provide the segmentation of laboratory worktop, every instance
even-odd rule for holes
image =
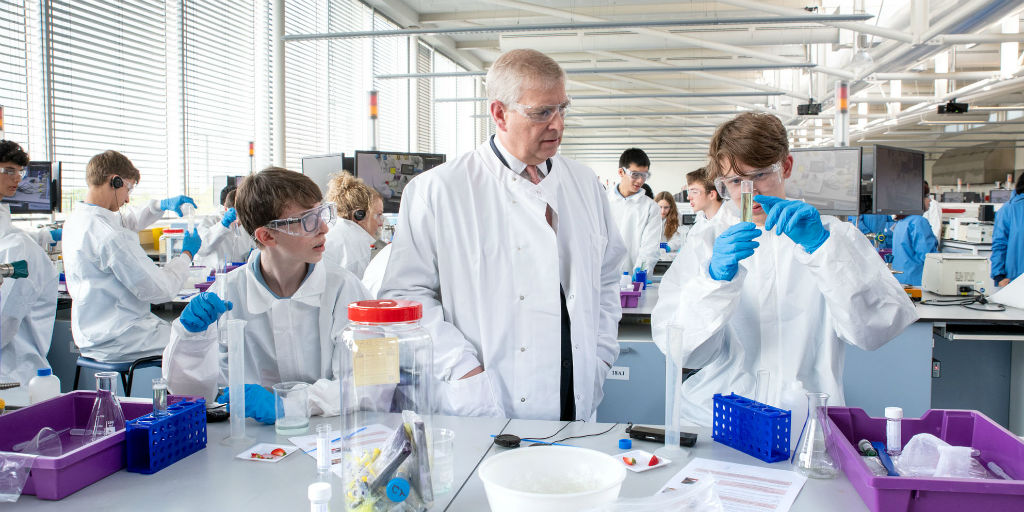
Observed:
[[[208,424],[208,443],[206,448],[152,475],[144,475],[119,471],[57,502],[40,500],[33,496],[22,496],[17,503],[18,510],[50,510],[55,506],[78,510],[233,510],[262,511],[303,510],[308,508],[307,486],[315,480],[315,458],[296,452],[275,463],[253,462],[234,458],[258,442],[290,444],[286,437],[276,435],[273,427],[250,422],[246,433],[254,438],[252,442],[234,446],[220,444],[229,432],[228,422]],[[479,511],[488,509],[483,485],[476,472],[478,464],[485,458],[505,450],[493,445],[491,435],[502,433],[529,435],[545,434],[558,430],[564,422],[497,418],[470,418],[435,416],[433,426],[455,431],[455,473],[452,491],[438,496],[432,511]],[[832,480],[807,480],[791,510],[797,512],[828,510],[835,512],[862,512],[868,510],[845,476],[841,475]],[[787,462],[768,464],[711,440],[709,429],[689,429],[699,434],[696,446],[690,450],[691,456],[777,469],[789,470],[793,467]],[[622,497],[651,496],[690,460],[676,460],[664,467],[641,473],[628,472],[620,493]],[[621,423],[604,435],[572,440],[566,443],[612,454],[618,453],[617,440],[626,437]],[[565,436],[605,432],[613,425],[602,423],[573,423],[558,435]],[[332,475],[333,497],[330,509],[343,511],[341,479]],[[329,422],[337,429],[340,425],[339,418],[316,418],[311,419],[311,432],[318,423]],[[633,449],[657,450],[659,444],[634,440]]]

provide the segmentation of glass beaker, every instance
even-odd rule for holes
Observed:
[[[818,393],[810,392],[806,394],[808,403],[808,414],[802,429],[798,443],[792,457],[792,462],[796,467],[796,471],[810,478],[829,479],[834,478],[838,472],[838,466],[833,458],[829,453],[826,444],[828,435],[827,404],[830,395],[826,393]]]
[[[98,372],[94,375],[96,383],[96,394],[88,425],[88,434],[95,440],[115,433],[125,428],[125,421],[121,407],[116,397],[116,380],[119,376],[118,372]]]

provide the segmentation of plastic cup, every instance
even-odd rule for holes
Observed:
[[[301,435],[308,431],[310,414],[308,396],[310,384],[302,382],[284,382],[273,385],[275,400],[276,419],[275,428],[278,435],[287,436]]]
[[[435,494],[445,494],[452,490],[454,479],[454,443],[455,433],[448,429],[438,428],[433,430],[433,437],[432,442],[433,450],[432,485]]]

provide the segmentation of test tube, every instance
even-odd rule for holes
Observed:
[[[744,222],[753,222],[753,181],[749,180],[743,180],[740,185],[742,214],[741,219]]]
[[[318,478],[322,481],[328,481],[330,472],[331,462],[331,440],[332,430],[330,424],[322,424],[317,426],[316,431],[316,457]]]
[[[187,229],[186,233],[190,233],[196,228],[195,217],[195,207],[188,203],[184,203],[186,204],[181,205],[182,216],[186,219]]]
[[[170,413],[167,412],[168,402],[168,386],[167,381],[163,378],[157,378],[152,380],[153,400],[153,416],[158,417],[166,416]]]
[[[230,427],[230,440],[240,440],[245,438],[245,395],[244,348],[244,329],[247,322],[237,319],[223,320],[224,329],[223,333],[227,336],[229,381]]]
[[[897,456],[901,454],[902,450],[901,425],[901,421],[903,417],[903,410],[899,407],[885,407],[887,443],[886,441],[886,452],[891,456]]]
[[[770,371],[766,369],[756,371],[755,392],[754,400],[758,402],[766,404],[767,402],[767,396],[770,383]]]

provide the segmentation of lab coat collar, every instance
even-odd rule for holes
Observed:
[[[246,296],[246,306],[250,314],[257,315],[267,312],[277,301],[294,300],[312,306],[319,306],[321,297],[325,289],[326,283],[325,265],[314,265],[294,295],[288,298],[278,298],[259,280],[254,266],[259,265],[260,252],[254,251],[247,264],[246,272],[248,281]]]
[[[5,203],[0,203],[0,234],[5,234],[9,232],[13,229],[11,215],[9,205]]]
[[[332,228],[342,230],[346,238],[347,237],[354,237],[356,242],[358,242],[364,246],[369,246],[375,241],[375,237],[371,236],[364,228],[357,223],[349,219],[339,219],[337,226]]]
[[[105,218],[113,225],[122,226],[120,212],[109,211],[109,209],[88,203],[82,202],[78,202],[75,206],[74,211],[93,215]]]
[[[641,202],[642,200],[641,198],[646,196],[645,192],[642,189],[636,193],[629,196],[624,196],[619,189],[619,184],[617,183],[612,186],[612,198],[619,199],[626,201]]]
[[[514,173],[518,176],[523,174],[527,165],[511,154],[502,144],[500,140],[496,135],[492,135],[491,142],[493,145],[504,159],[504,164]],[[542,178],[546,177],[550,172],[551,159],[537,166],[539,172]]]

